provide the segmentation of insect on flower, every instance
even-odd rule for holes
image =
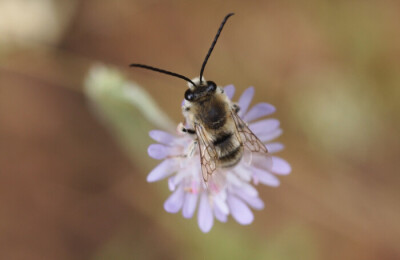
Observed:
[[[200,77],[191,80],[184,76],[174,73],[145,65],[141,64],[131,64],[130,67],[139,67],[164,73],[184,79],[189,82],[189,88],[185,93],[185,102],[183,108],[184,117],[187,121],[182,125],[181,130],[185,133],[196,135],[196,143],[199,147],[201,162],[201,168],[204,181],[207,182],[218,167],[227,168],[235,166],[242,158],[245,149],[251,152],[259,152],[267,154],[268,151],[266,147],[248,127],[237,114],[241,108],[238,105],[231,102],[228,97],[224,94],[224,90],[216,85],[213,81],[207,81],[202,77],[204,69],[212,51],[227,20],[234,13],[230,13],[224,19],[207,54],[200,71]],[[192,154],[193,150],[188,153]],[[188,125],[188,128],[183,125]]]
[[[252,179],[254,184],[262,183],[272,186],[278,186],[279,180],[271,173],[282,174],[288,174],[291,166],[285,161],[277,157],[271,156],[265,143],[280,135],[279,121],[271,119],[256,122],[251,125],[246,123],[275,112],[274,106],[264,103],[258,104],[247,112],[254,90],[251,88],[247,90],[237,104],[231,101],[234,90],[233,86],[224,88],[218,86],[212,81],[206,81],[203,76],[204,69],[226,22],[234,13],[226,15],[220,26],[202,65],[199,77],[191,79],[176,73],[142,64],[133,64],[129,66],[142,68],[166,74],[183,79],[188,82],[188,88],[185,93],[182,109],[185,120],[178,125],[178,137],[159,131],[152,131],[149,136],[163,144],[149,146],[149,154],[155,159],[166,159],[149,174],[148,181],[156,181],[177,172],[175,176],[169,178],[170,189],[174,192],[164,205],[165,209],[169,212],[177,212],[182,208],[183,215],[188,218],[192,216],[196,207],[198,197],[200,197],[198,217],[201,230],[206,233],[211,229],[214,216],[223,223],[227,217],[230,213],[240,224],[248,224],[252,222],[253,216],[246,203],[257,210],[263,208],[263,203],[258,197],[257,190],[249,183]],[[273,143],[269,146],[273,152],[284,149],[280,143]],[[261,134],[258,138],[254,132]]]

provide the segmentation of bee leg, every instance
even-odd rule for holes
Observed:
[[[193,157],[195,150],[196,145],[197,147],[197,141],[195,140],[189,145],[188,150],[186,154],[186,157],[191,158]]]
[[[233,105],[233,109],[235,113],[238,113],[240,111],[240,107],[235,103]]]
[[[179,123],[178,128],[177,126],[177,131],[183,133],[187,133],[192,135],[196,133],[195,130],[191,129],[185,127],[183,123]]]
[[[196,133],[195,130],[187,128],[184,128],[183,126],[182,131],[182,132],[187,133],[192,135]]]

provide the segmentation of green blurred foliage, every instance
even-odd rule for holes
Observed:
[[[120,73],[115,69],[110,68],[100,65],[94,65],[91,69],[84,83],[85,88],[85,92],[91,103],[93,111],[104,124],[110,127],[112,131],[122,146],[127,149],[128,153],[134,158],[143,158],[143,165],[139,165],[145,169],[144,165],[149,164],[149,158],[143,155],[143,151],[147,151],[148,141],[147,134],[155,126],[170,132],[174,130],[174,125],[164,112],[159,107],[153,99],[139,86],[135,83],[129,81]]]

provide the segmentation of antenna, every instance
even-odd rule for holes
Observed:
[[[128,66],[133,67],[137,67],[146,69],[151,70],[162,73],[176,77],[186,80],[186,81],[191,83],[195,88],[196,86],[193,82],[193,81],[186,77],[182,75],[176,73],[161,69],[146,65],[140,64],[131,64]]]
[[[200,86],[202,83],[202,78],[205,67],[210,56],[215,46],[221,32],[225,24],[230,16],[234,15],[234,13],[228,13],[230,14],[226,15],[219,28],[216,35],[208,52],[202,65],[200,73]]]

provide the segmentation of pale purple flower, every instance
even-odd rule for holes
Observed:
[[[280,183],[276,175],[286,175],[290,173],[291,169],[290,165],[283,159],[273,154],[280,151],[285,147],[280,142],[270,142],[281,135],[282,131],[278,120],[272,118],[262,119],[262,117],[268,116],[275,112],[275,107],[267,103],[259,103],[248,109],[254,94],[254,87],[249,87],[240,97],[238,103],[240,108],[239,115],[248,125],[255,135],[266,145],[271,157],[254,153],[246,153],[239,164],[232,168],[224,169],[219,167],[213,174],[213,178],[209,179],[206,186],[202,178],[198,148],[193,149],[194,141],[193,137],[187,134],[182,134],[179,130],[176,135],[157,130],[150,131],[150,137],[159,143],[148,146],[148,152],[151,157],[162,161],[157,167],[153,169],[147,177],[147,182],[154,182],[168,177],[168,185],[172,193],[163,205],[167,212],[173,213],[182,212],[183,217],[192,218],[197,208],[198,225],[203,232],[209,232],[213,225],[215,218],[221,222],[226,222],[230,214],[239,224],[246,225],[252,223],[254,216],[251,209],[262,210],[265,204],[259,197],[256,187],[260,183],[268,186],[277,187]],[[236,90],[232,84],[224,88],[226,94],[231,100]],[[194,149],[194,155],[187,154]]]

